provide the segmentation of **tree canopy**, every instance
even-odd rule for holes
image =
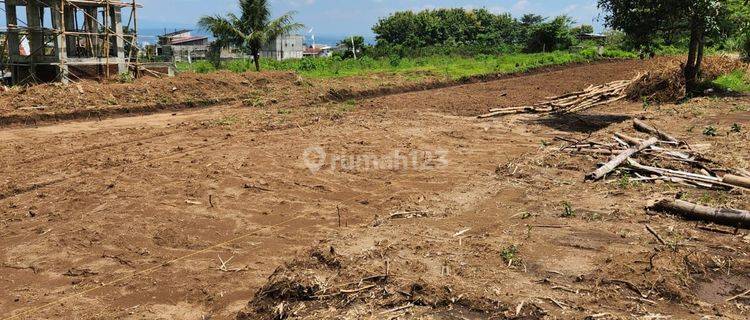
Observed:
[[[489,48],[505,47],[510,51],[517,51],[521,49],[531,52],[549,51],[568,48],[574,43],[576,34],[570,31],[574,21],[566,16],[557,17],[549,21],[540,15],[526,14],[519,21],[507,13],[495,14],[485,9],[468,10],[460,8],[427,10],[417,12],[409,11],[397,12],[388,17],[381,19],[373,28],[379,46],[396,45],[414,49],[435,46],[457,47],[470,46]],[[583,28],[588,33],[593,32],[593,27]]]
[[[659,42],[675,42],[684,39],[688,40],[688,59],[685,65],[685,74],[689,89],[695,87],[700,70],[705,47],[707,42],[720,40],[748,29],[748,0],[598,0],[599,7],[607,12],[605,19],[608,26],[625,32],[629,41],[638,47],[651,52]]]
[[[255,61],[256,70],[260,70],[259,58],[262,45],[281,36],[288,34],[303,27],[303,25],[293,21],[294,12],[289,12],[275,19],[271,19],[270,8],[268,0],[239,0],[240,16],[230,13],[225,16],[218,15],[212,16],[203,16],[198,23],[201,28],[212,33],[216,39],[216,44],[221,47],[232,45],[242,49],[251,54]]]

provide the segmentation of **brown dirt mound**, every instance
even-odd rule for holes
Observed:
[[[209,74],[184,73],[172,78],[142,78],[130,83],[101,83],[93,81],[84,81],[69,85],[64,85],[57,83],[15,88],[0,94],[0,113],[10,114],[32,110],[41,113],[63,113],[73,110],[89,109],[124,108],[146,105],[158,105],[167,106],[178,103],[200,105],[240,98],[249,98],[268,89],[271,83],[289,85],[298,78],[294,73],[274,72],[255,73],[251,72],[239,74],[226,71]]]
[[[301,257],[296,259],[277,269],[249,303],[246,308],[238,313],[237,319],[327,319],[340,317],[356,319],[370,318],[374,319],[390,317],[408,309],[413,316],[426,317],[434,319],[451,318],[450,314],[471,314],[487,319],[508,319],[507,313],[509,309],[502,303],[490,300],[479,295],[457,295],[455,290],[457,284],[420,277],[424,272],[411,272],[406,276],[389,276],[380,256],[376,254],[363,254],[347,257],[338,254],[332,246],[319,246]],[[539,319],[545,312],[530,304],[512,318],[525,319]],[[381,266],[380,272],[365,270],[372,266]],[[418,269],[420,265],[415,261],[414,267]]]
[[[671,57],[655,60],[653,62],[649,72],[637,79],[635,83],[631,85],[627,92],[628,98],[634,101],[642,101],[644,98],[650,101],[662,103],[678,101],[686,96],[686,85],[683,73],[684,57]],[[710,81],[722,75],[745,67],[750,68],[750,66],[745,65],[738,59],[725,56],[711,56],[704,59],[700,81]]]

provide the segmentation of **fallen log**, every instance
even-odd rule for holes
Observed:
[[[644,150],[652,146],[658,142],[658,140],[655,136],[638,145],[627,150],[621,153],[616,157],[586,177],[587,180],[598,180],[602,178],[615,169],[620,165],[631,157],[639,152]]]
[[[634,128],[639,131],[655,135],[660,138],[666,141],[681,144],[683,142],[675,138],[666,133],[655,128],[638,119],[634,119]]]
[[[681,179],[695,184],[704,187],[716,189],[722,189],[720,187],[730,190],[739,187],[737,186],[723,182],[721,178],[711,176],[692,173],[650,166],[643,165],[631,159],[628,159],[629,164],[632,168],[643,171],[668,177]]]
[[[722,178],[722,182],[732,185],[748,189],[750,189],[750,178],[732,175],[731,174],[727,174]]]
[[[663,211],[678,214],[686,218],[694,220],[699,220],[732,226],[750,226],[750,212],[743,210],[724,208],[717,208],[700,205],[681,200],[672,200],[668,199],[659,201],[650,208],[659,211]]]

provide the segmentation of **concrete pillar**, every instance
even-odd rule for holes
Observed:
[[[111,28],[114,32],[114,35],[112,36],[117,59],[118,69],[118,73],[121,74],[129,72],[125,59],[124,36],[122,21],[121,7],[110,7],[110,12]]]
[[[5,4],[6,19],[8,28],[7,40],[10,63],[20,63],[20,39],[17,27],[18,25],[17,12],[15,3],[11,3],[10,1],[6,1]],[[12,80],[14,84],[23,79],[19,79],[19,66],[11,66]]]
[[[65,9],[62,5],[62,0],[54,0],[50,1],[51,9],[51,15],[52,29],[57,31],[54,42],[55,54],[56,59],[59,64],[58,80],[64,83],[68,82],[67,48],[66,35],[63,33],[66,31],[64,17],[64,11]]]
[[[84,10],[84,24],[86,33],[98,33],[97,13],[97,9],[92,7],[85,7]],[[88,53],[93,57],[98,57],[100,52],[99,45],[99,39],[97,36],[89,34],[91,35],[86,35],[86,39],[87,44],[90,48],[91,52]]]
[[[35,1],[28,1],[26,6],[27,16],[27,23],[29,30],[30,57],[29,58],[31,73],[36,75],[36,62],[42,60],[44,41],[43,32],[41,28],[41,6]]]
[[[74,7],[70,6],[66,6],[63,15],[65,30],[70,31],[79,31],[76,26],[75,19],[76,13],[78,9]],[[67,52],[69,56],[77,56],[77,42],[78,36],[66,36],[66,42]]]

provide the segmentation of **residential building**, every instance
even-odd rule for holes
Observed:
[[[261,57],[274,59],[279,61],[289,59],[299,59],[303,58],[303,53],[305,49],[304,43],[304,37],[301,35],[288,35],[277,38],[262,46],[261,53],[260,52]]]
[[[330,46],[324,45],[312,45],[314,46],[306,47],[303,53],[304,58],[305,57],[331,57],[334,50],[334,48]]]
[[[169,56],[173,57],[175,61],[191,61],[194,59],[202,59],[206,58],[209,48],[209,38],[206,36],[196,36],[192,35],[191,30],[185,29],[181,29],[170,33],[166,33],[158,37],[157,55],[162,56]]]

